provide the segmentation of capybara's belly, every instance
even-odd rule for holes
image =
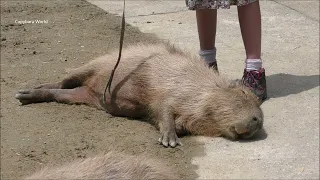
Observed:
[[[143,104],[141,104],[141,102],[130,99],[128,99],[121,97],[114,98],[110,98],[110,95],[107,95],[106,99],[105,110],[111,114],[111,115],[116,116],[128,117],[137,118],[142,118],[147,116],[147,107]]]
[[[98,75],[94,76],[87,81],[86,85],[92,89],[94,93],[98,98],[100,102],[101,107],[109,113],[115,116],[124,116],[136,118],[141,118],[147,116],[147,109],[148,103],[146,99],[147,95],[146,92],[148,91],[146,85],[146,80],[136,77],[136,75],[130,76],[130,72],[121,71],[122,69],[120,68],[116,71],[120,71],[121,75],[115,75],[112,81],[110,94],[106,86],[109,79],[104,75]],[[105,92],[105,101],[103,101],[104,95]],[[107,72],[100,72],[105,74]]]

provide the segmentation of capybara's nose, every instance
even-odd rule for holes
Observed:
[[[257,126],[256,126],[259,131],[261,129],[263,125],[263,121],[260,119],[256,117],[253,117],[252,120],[252,122],[257,124]]]
[[[252,121],[258,121],[258,118],[257,117],[253,117]]]

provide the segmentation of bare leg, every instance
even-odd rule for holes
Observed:
[[[238,6],[238,14],[241,31],[244,44],[246,52],[247,59],[260,59],[261,57],[261,15],[259,1],[242,6]]]
[[[199,39],[200,43],[200,49],[203,50],[210,50],[214,48],[215,46],[216,29],[217,21],[217,10],[202,9],[200,10],[196,10],[196,15],[198,30]]]
[[[86,104],[88,105],[97,107],[99,103],[98,99],[94,95],[88,88],[84,87],[77,87],[79,88],[71,89],[41,89],[25,90],[21,90],[17,95],[16,93],[16,98],[23,104],[37,103],[44,102],[50,102],[54,101],[62,103],[73,104]]]

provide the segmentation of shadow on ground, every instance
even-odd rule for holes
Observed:
[[[281,74],[276,74],[266,77],[267,81],[267,84],[268,98],[275,98],[287,96],[293,94],[297,94],[311,89],[319,86],[319,75],[301,76],[279,73]]]

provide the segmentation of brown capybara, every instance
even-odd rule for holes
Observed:
[[[20,90],[16,97],[23,104],[56,101],[61,103],[78,104],[87,104],[105,110],[113,116],[123,116],[137,118],[147,117],[153,119],[158,126],[162,135],[159,140],[162,145],[174,147],[181,143],[177,135],[187,133],[196,135],[213,136],[223,136],[231,139],[244,138],[249,138],[263,126],[263,113],[260,107],[261,101],[248,89],[216,74],[216,72],[206,66],[204,62],[197,58],[192,57],[168,45],[161,43],[157,44],[139,44],[130,46],[124,49],[121,61],[114,75],[110,96],[107,92],[106,104],[103,103],[103,94],[118,55],[118,51],[114,51],[108,55],[100,57],[83,66],[76,69],[68,76],[60,82],[40,85],[34,89]]]
[[[109,152],[109,153],[89,158],[78,160],[76,160],[73,162],[65,164],[59,167],[46,167],[39,171],[25,178],[26,179],[35,179],[39,180],[50,179],[57,179],[61,180],[70,179],[93,179],[116,180],[124,180],[122,179],[131,180],[135,180],[166,179],[179,179],[179,175],[174,174],[174,170],[162,162],[142,156],[131,156],[113,152]]]

